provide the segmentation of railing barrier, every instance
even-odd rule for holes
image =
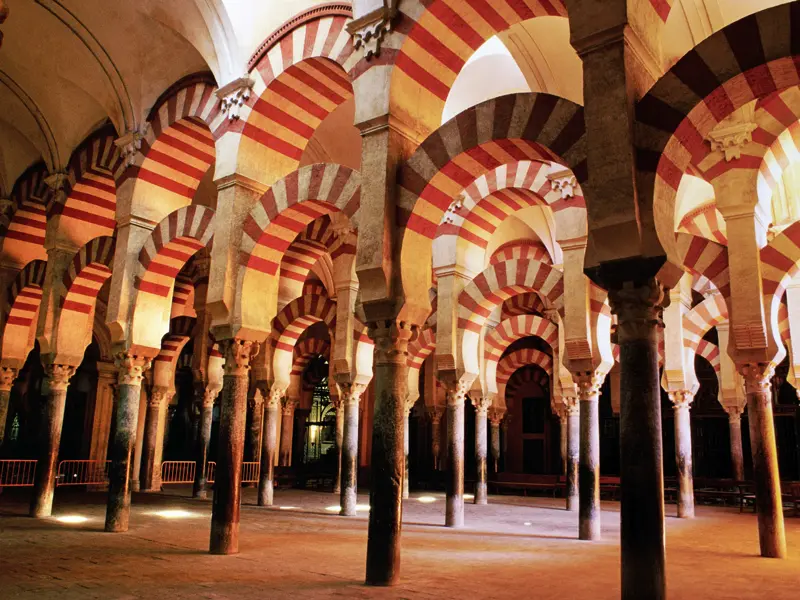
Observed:
[[[91,460],[64,460],[59,462],[56,486],[83,485],[103,485],[108,483],[108,471],[111,461],[107,460],[103,461]]]
[[[34,486],[34,481],[37,460],[0,460],[0,487]]]
[[[242,468],[242,483],[257,483],[259,479],[260,467],[260,462],[244,462]]]
[[[193,483],[195,479],[196,469],[196,461],[162,461],[161,480],[162,484],[182,484]]]

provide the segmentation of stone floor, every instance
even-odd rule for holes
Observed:
[[[402,581],[398,587],[377,589],[361,585],[365,566],[367,510],[352,519],[325,510],[337,504],[335,495],[285,490],[276,493],[277,507],[266,509],[255,506],[255,491],[245,489],[241,520],[241,553],[223,558],[207,554],[210,502],[188,500],[186,488],[156,495],[135,494],[130,531],[126,534],[103,533],[104,494],[57,491],[55,517],[81,516],[88,520],[78,524],[27,518],[27,491],[6,489],[0,497],[0,599],[121,599],[392,598],[462,598],[613,599],[619,598],[619,506],[615,502],[603,505],[603,542],[577,542],[577,515],[560,509],[563,501],[539,498],[492,497],[490,506],[466,506],[467,527],[453,531],[442,528],[444,499],[439,493],[426,505],[417,493],[405,504]],[[800,518],[786,518],[789,560],[759,559],[755,516],[729,508],[699,507],[695,521],[667,518],[669,598],[792,599],[800,598]],[[367,507],[368,497],[358,499]]]

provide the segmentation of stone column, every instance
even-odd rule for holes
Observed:
[[[347,516],[356,516],[358,463],[358,436],[360,399],[367,386],[362,384],[340,384],[342,392],[340,398],[344,416],[342,447],[342,479],[340,489],[340,515]]]
[[[142,491],[161,491],[161,465],[163,453],[165,418],[166,409],[175,391],[169,388],[161,386],[154,386],[148,399],[142,454]]]
[[[407,397],[407,348],[413,331],[408,324],[390,319],[370,323],[369,334],[375,343],[374,362],[375,401],[374,405],[371,464],[372,478],[367,552],[366,581],[367,585],[394,585],[399,577],[400,565],[400,545],[402,518],[402,485],[404,461],[402,436],[404,403]]]
[[[616,340],[620,347],[620,387],[621,393],[620,424],[621,520],[621,579],[623,600],[633,600],[644,598],[661,600],[666,597],[662,433],[657,338],[657,328],[663,326],[661,304],[665,294],[656,279],[650,278],[638,283],[625,282],[608,293],[612,311],[617,317]],[[624,266],[613,266],[616,271]]]
[[[209,386],[204,388],[197,389],[195,393],[199,396],[200,414],[197,420],[199,424],[196,439],[196,464],[195,479],[193,487],[193,498],[205,499],[208,497],[207,464],[208,466],[214,402],[219,393],[219,388]]]
[[[89,460],[102,461],[107,460],[109,437],[111,429],[112,417],[114,410],[115,390],[118,378],[117,369],[113,363],[97,362],[98,379],[91,421],[91,436],[88,456]]]
[[[118,396],[115,417],[115,433],[109,449],[109,457],[111,461],[109,472],[109,487],[105,527],[107,532],[124,532],[128,530],[131,498],[131,475],[135,438],[138,426],[139,409],[141,398],[141,386],[145,371],[150,368],[151,359],[126,353],[119,353],[114,360],[118,370]]]
[[[335,423],[336,427],[335,434],[335,443],[337,451],[337,469],[334,481],[333,494],[341,494],[342,466],[342,449],[344,430],[344,411],[340,397],[335,399],[331,398],[331,402],[336,410],[335,417]]]
[[[500,427],[503,416],[503,412],[497,410],[493,410],[489,412],[489,417],[491,424],[491,456],[493,467],[493,471],[497,474],[499,471],[499,462],[501,450],[500,439]]]
[[[487,453],[487,423],[488,411],[492,404],[492,398],[488,397],[481,397],[472,402],[476,410],[475,415],[475,444],[476,478],[474,497],[474,504],[484,505],[488,503]]]
[[[137,428],[134,434],[133,466],[131,476],[130,487],[132,492],[136,492],[140,491],[140,483],[142,472],[142,454],[145,431],[147,409],[148,405],[148,396],[147,389],[149,382],[147,376],[145,376],[144,385],[140,387],[140,398],[138,408],[138,414],[136,420]]]
[[[294,413],[295,409],[299,404],[297,400],[284,398],[282,408],[282,416],[279,457],[279,465],[287,467],[291,465],[292,448],[294,427]]]
[[[213,554],[238,554],[239,521],[241,484],[247,404],[248,376],[252,351],[257,350],[258,344],[250,341],[231,339],[221,342],[225,359],[220,417],[219,438],[219,450],[216,463],[209,550]]]
[[[250,416],[250,428],[248,433],[249,437],[251,454],[249,460],[257,463],[260,459],[260,450],[262,446],[262,436],[264,412],[264,400],[262,395],[256,391],[252,398],[248,398],[248,408]]]
[[[444,410],[440,407],[430,407],[428,410],[431,420],[432,446],[431,446],[433,457],[433,466],[434,470],[441,470],[441,420]]]
[[[447,391],[447,442],[448,452],[446,482],[446,503],[445,526],[450,527],[462,527],[464,523],[464,412],[464,403],[467,390],[459,382],[455,384],[450,384]]]
[[[411,410],[414,405],[406,402],[404,408],[404,466],[403,489],[402,497],[404,500],[410,498],[409,469],[409,447],[410,443],[409,438],[409,419]]]
[[[574,378],[578,388],[579,407],[579,475],[578,479],[579,501],[579,540],[599,540],[601,535],[600,478],[599,421],[599,396],[604,376],[593,370],[575,373]]]
[[[264,406],[263,432],[261,436],[262,445],[260,456],[260,470],[258,492],[258,506],[269,506],[273,505],[274,481],[274,467],[277,448],[277,427],[283,392],[277,388],[271,390],[267,401]],[[257,394],[261,394],[260,389]]]
[[[566,509],[570,511],[577,511],[580,505],[579,496],[580,442],[581,437],[580,428],[580,404],[578,398],[574,396],[566,396],[564,400],[565,407],[566,429],[564,437],[566,441]]]
[[[70,378],[74,375],[76,368],[70,365],[54,364],[49,364],[45,366],[46,372],[44,385],[47,389],[47,396],[41,428],[41,437],[38,444],[39,454],[35,475],[33,495],[30,508],[30,516],[38,518],[49,517],[52,513],[52,507],[57,475],[58,457],[68,385]]]
[[[765,557],[786,558],[786,545],[781,493],[773,415],[770,383],[775,369],[767,363],[746,363],[738,367],[745,380],[749,424],[758,517],[759,540],[761,555]]]
[[[674,412],[675,446],[677,474],[679,487],[678,495],[677,516],[681,518],[693,518],[695,514],[693,487],[692,456],[692,444],[690,414],[690,405],[693,399],[693,393],[687,390],[668,392],[669,398],[673,404]]]
[[[729,420],[731,459],[732,469],[732,475],[735,481],[743,481],[745,477],[744,472],[744,464],[742,438],[741,423],[741,416],[743,409],[737,406],[729,406],[725,407]]]
[[[0,449],[3,445],[9,406],[11,389],[17,376],[17,369],[9,367],[0,367]]]

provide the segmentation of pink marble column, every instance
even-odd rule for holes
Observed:
[[[694,518],[695,512],[693,486],[692,457],[692,446],[690,412],[690,406],[693,399],[693,394],[687,390],[668,392],[670,400],[673,404],[674,417],[675,452],[677,476],[679,485],[677,507],[677,516],[681,518]]]
[[[14,382],[17,376],[18,372],[16,368],[6,367],[0,367],[0,449],[3,445],[10,399],[10,393]]]

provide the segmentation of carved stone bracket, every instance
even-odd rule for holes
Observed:
[[[241,108],[250,98],[255,81],[247,75],[235,80],[218,89],[216,93],[217,97],[221,99],[221,108],[231,122],[240,118]]]
[[[575,197],[576,193],[579,189],[576,177],[571,170],[562,170],[546,175],[551,184],[552,189],[556,192],[560,193],[561,199],[566,200]]]
[[[118,385],[133,385],[140,386],[144,377],[144,373],[151,367],[151,359],[126,353],[119,353],[115,358],[115,365],[118,371]]]
[[[346,28],[353,38],[354,49],[359,49],[363,47],[365,59],[379,55],[381,43],[385,35],[391,31],[391,23],[397,13],[397,0],[384,0],[383,5],[368,13],[348,23]]]
[[[709,133],[708,139],[712,151],[722,152],[727,163],[740,158],[743,147],[752,141],[752,133],[757,127],[756,123],[748,122],[740,122],[729,126],[718,128]]]
[[[138,129],[128,131],[127,133],[114,141],[115,146],[119,149],[120,153],[123,157],[125,166],[128,167],[135,165],[142,146],[142,141],[145,137],[149,127],[149,122]]]
[[[18,369],[11,367],[0,367],[0,391],[9,393],[18,374]]]

